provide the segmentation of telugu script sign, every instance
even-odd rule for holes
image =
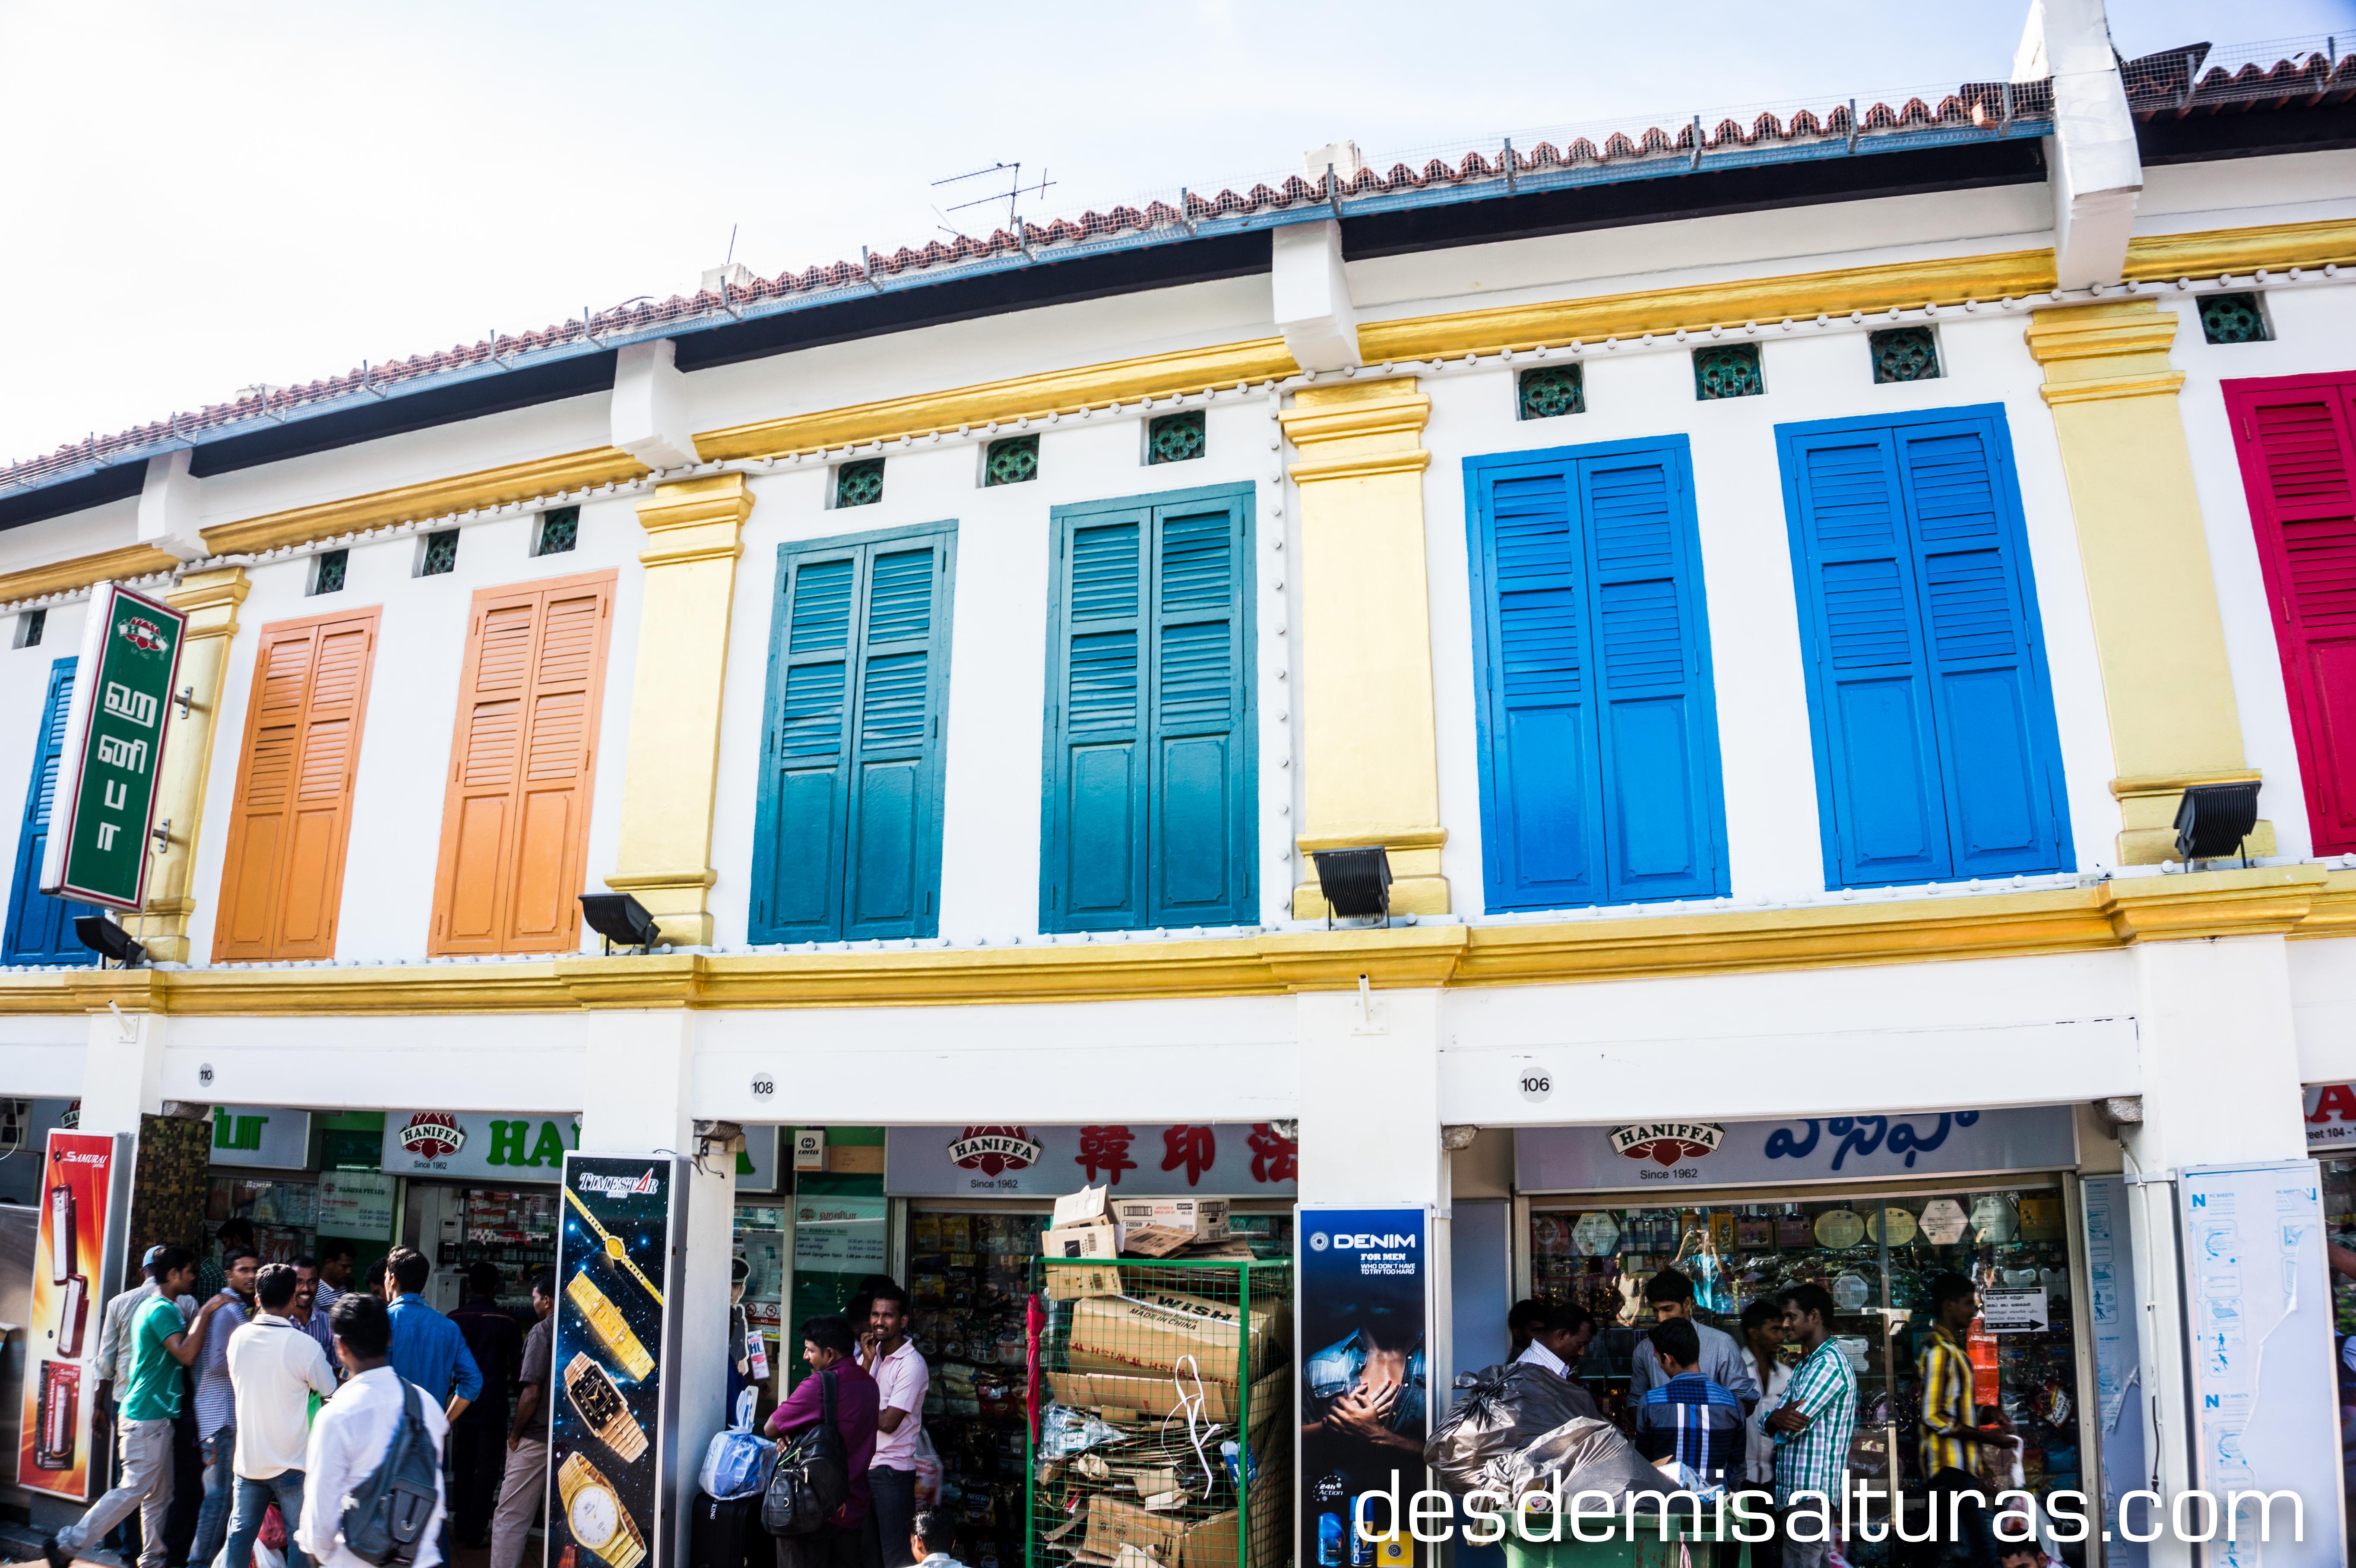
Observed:
[[[135,910],[142,904],[163,744],[185,626],[185,616],[159,602],[110,583],[94,590],[60,753],[51,830],[45,848],[39,884],[42,892],[120,910]]]

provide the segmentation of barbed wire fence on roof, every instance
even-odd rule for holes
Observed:
[[[823,304],[835,298],[1087,256],[1157,240],[1243,231],[1321,216],[1362,216],[1450,199],[1478,199],[1697,172],[2050,133],[2052,110],[2051,82],[1976,82],[1915,88],[1836,101],[1788,100],[1686,112],[1633,130],[1642,115],[1408,147],[1350,169],[1266,173],[1237,188],[1164,187],[1110,208],[1077,207],[991,230],[882,251],[735,285],[723,271],[717,288],[666,298],[644,296],[552,325],[359,368],[300,386],[248,386],[232,400],[102,437],[92,435],[0,471],[0,496],[345,405],[359,397],[383,397],[665,335],[684,325]],[[2190,45],[2121,63],[2131,111],[2146,120],[2277,105],[2339,103],[2356,96],[2356,30],[2347,37],[2326,35],[2225,46]]]

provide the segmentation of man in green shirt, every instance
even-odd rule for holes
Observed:
[[[117,1434],[120,1454],[120,1480],[76,1522],[44,1541],[44,1553],[52,1568],[65,1568],[83,1547],[101,1539],[135,1508],[140,1511],[143,1540],[140,1568],[164,1568],[166,1518],[172,1497],[173,1425],[182,1405],[182,1371],[202,1350],[210,1319],[225,1297],[215,1296],[185,1325],[176,1302],[197,1280],[197,1258],[188,1249],[173,1246],[161,1249],[151,1265],[161,1292],[140,1306],[129,1323],[130,1371],[121,1392]]]

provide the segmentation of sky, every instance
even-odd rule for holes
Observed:
[[[2008,75],[2028,0],[1816,0],[1412,5],[1387,0],[958,5],[514,3],[290,5],[0,0],[0,135],[10,187],[0,208],[0,295],[16,305],[0,386],[0,458],[20,458],[230,397],[253,383],[293,384],[651,295],[687,293],[730,252],[764,276],[935,237],[941,208],[988,188],[932,183],[1003,161],[1055,182],[1025,213],[1111,205],[1183,185],[1209,189],[1299,169],[1302,149],[1352,138],[1378,167],[1400,153],[1597,120],[1672,123],[1724,106],[1837,101]],[[2203,38],[2224,45],[2356,31],[2356,0],[2111,0],[2113,39],[2127,58]],[[991,208],[949,219],[987,232]]]

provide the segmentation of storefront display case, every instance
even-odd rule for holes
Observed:
[[[1806,1281],[1825,1286],[1839,1308],[1835,1335],[1858,1380],[1859,1411],[1850,1470],[1886,1498],[1894,1448],[1899,1488],[1911,1509],[1927,1507],[1919,1449],[1924,1343],[1932,1329],[1929,1285],[1942,1272],[1960,1273],[1980,1287],[1984,1310],[1967,1335],[1977,1403],[2000,1407],[2020,1435],[2018,1482],[2008,1461],[1987,1463],[1986,1480],[2038,1494],[2087,1488],[2080,1349],[2066,1195],[2058,1180],[2022,1178],[2003,1185],[1687,1195],[1676,1207],[1629,1205],[1626,1194],[1529,1200],[1526,1236],[1529,1294],[1587,1307],[1601,1328],[1578,1372],[1609,1415],[1624,1419],[1637,1341],[1655,1319],[1643,1301],[1645,1283],[1672,1265],[1694,1282],[1696,1319],[1743,1340],[1740,1317],[1747,1304]],[[1877,1568],[1889,1544],[1854,1541],[1847,1559],[1858,1568]]]
[[[216,1170],[209,1176],[205,1219],[209,1231],[232,1217],[245,1219],[254,1226],[256,1250],[263,1263],[291,1263],[294,1257],[316,1253],[317,1189],[316,1176],[259,1177],[226,1174]]]

